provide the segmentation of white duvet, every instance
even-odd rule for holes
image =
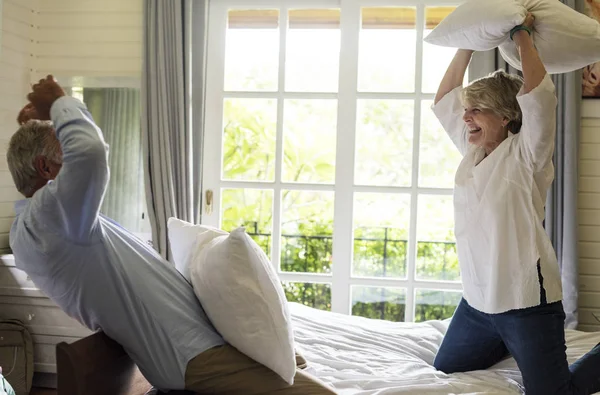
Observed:
[[[434,321],[423,323],[394,323],[349,316],[316,310],[296,303],[290,303],[294,327],[296,346],[308,361],[307,371],[331,386],[340,394],[516,394],[522,394],[521,377],[513,358],[507,358],[488,370],[448,375],[435,370],[432,366],[433,360],[449,321]],[[600,333],[590,333],[568,330],[566,334],[569,361],[573,362],[588,351],[600,341]]]

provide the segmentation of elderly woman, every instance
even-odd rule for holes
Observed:
[[[560,274],[555,253],[543,226],[545,197],[554,177],[552,158],[554,149],[556,104],[555,88],[538,55],[531,38],[534,17],[529,13],[524,24],[514,28],[510,34],[520,52],[524,79],[498,71],[474,82],[462,89],[462,82],[473,51],[458,50],[441,83],[434,102],[433,110],[463,157],[455,178],[454,206],[455,210],[455,231],[464,292],[434,362],[436,369],[449,373],[490,368],[510,353],[515,359],[522,373],[525,390],[528,395],[571,394],[587,394],[600,391],[600,345],[569,367],[565,353],[564,322]]]

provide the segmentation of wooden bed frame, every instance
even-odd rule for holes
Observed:
[[[141,373],[135,364],[120,345],[100,331],[70,344],[64,342],[57,344],[56,349],[58,395],[145,395],[151,390],[151,386]],[[170,391],[168,395],[194,395],[190,391]]]

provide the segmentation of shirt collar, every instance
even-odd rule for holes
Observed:
[[[21,200],[16,201],[14,206],[15,212],[18,216],[25,209],[29,202],[30,198],[26,198]],[[51,184],[54,180],[49,180],[46,185],[47,185]],[[39,191],[41,188],[37,190]],[[38,191],[34,192],[37,193],[37,192]]]

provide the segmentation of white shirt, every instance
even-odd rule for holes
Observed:
[[[446,131],[463,156],[455,177],[454,199],[455,221],[455,233],[465,301],[474,308],[485,313],[493,314],[541,305],[541,292],[545,291],[547,304],[562,300],[561,278],[555,252],[543,226],[546,195],[554,177],[553,157],[556,126],[555,122],[557,99],[552,81],[547,74],[540,85],[525,95],[520,91],[517,98],[523,114],[522,128],[518,134],[511,134],[487,158],[483,149],[468,143],[468,130],[462,118],[464,111],[461,98],[461,86],[455,89],[443,97],[432,109]]]

